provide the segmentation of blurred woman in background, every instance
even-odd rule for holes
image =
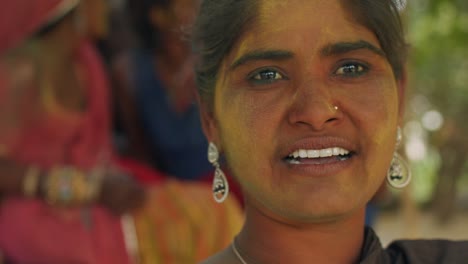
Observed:
[[[108,94],[109,90],[105,74],[99,58],[89,41],[90,37],[105,33],[102,24],[103,16],[97,14],[98,19],[86,10],[97,10],[88,5],[100,4],[92,0],[47,0],[35,1],[20,0],[4,3],[0,13],[0,147],[0,193],[3,199],[0,209],[0,248],[11,263],[87,263],[91,264],[124,263],[194,263],[225,246],[239,228],[240,213],[234,200],[227,206],[215,207],[204,186],[168,182],[157,184],[162,175],[142,166],[129,165],[115,158],[110,138]],[[152,184],[144,188],[131,177],[141,179],[143,174]]]
[[[205,158],[205,154],[207,142],[203,135],[199,120],[198,108],[195,103],[195,86],[193,78],[193,61],[190,54],[190,45],[183,37],[184,30],[188,28],[197,10],[198,0],[140,0],[127,2],[134,26],[140,41],[140,45],[129,52],[125,58],[120,58],[117,63],[115,74],[118,81],[118,100],[127,100],[120,103],[127,106],[120,109],[123,122],[131,145],[147,145],[147,153],[139,156],[145,156],[160,170],[179,179],[196,180],[208,175],[210,171],[210,165]],[[139,134],[131,131],[139,125],[142,129]]]
[[[114,164],[112,147],[109,136],[108,103],[108,92],[107,81],[98,57],[86,39],[86,19],[79,9],[79,0],[44,0],[35,2],[19,1],[5,3],[2,9],[2,55],[1,116],[1,128],[0,143],[2,147],[1,164],[1,193],[8,198],[3,201],[0,214],[0,246],[14,263],[67,263],[74,262],[87,263],[129,263],[124,244],[118,215],[141,205],[144,197],[143,189],[130,177]]]

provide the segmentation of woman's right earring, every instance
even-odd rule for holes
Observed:
[[[395,151],[390,167],[387,173],[387,177],[386,179],[388,184],[392,187],[396,189],[400,189],[406,187],[410,183],[411,179],[411,171],[409,166],[402,156]],[[397,140],[396,149],[400,146],[402,139],[401,127],[398,127],[397,134]]]
[[[215,167],[215,171],[213,181],[212,187],[213,197],[216,202],[221,203],[226,199],[229,193],[229,185],[226,177],[221,169],[218,161],[219,159],[219,151],[214,143],[210,142],[208,148],[208,161]]]
[[[410,182],[411,180],[411,172],[409,166],[403,158],[399,154],[395,152],[394,156],[387,174],[387,183],[394,188],[399,189],[406,187]]]

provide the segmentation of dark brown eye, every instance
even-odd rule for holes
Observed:
[[[252,75],[251,79],[256,82],[266,82],[268,83],[277,80],[283,79],[283,75],[277,71],[276,70],[268,69],[264,69],[252,74]]]
[[[360,76],[364,74],[368,71],[368,67],[362,64],[358,63],[348,63],[339,67],[334,73],[336,75],[348,77],[356,77]]]

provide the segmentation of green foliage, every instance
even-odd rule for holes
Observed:
[[[426,111],[436,108],[444,117],[444,125],[441,130],[434,132],[429,132],[428,144],[435,148],[439,153],[441,165],[439,168],[430,168],[419,164],[415,164],[416,172],[427,175],[416,175],[431,182],[434,190],[438,194],[432,198],[436,200],[445,197],[447,193],[456,192],[452,184],[446,184],[447,180],[456,184],[463,174],[467,174],[467,166],[461,171],[457,157],[464,161],[468,158],[468,122],[466,115],[468,111],[468,0],[408,0],[408,9],[405,17],[408,30],[408,39],[411,45],[409,67],[409,93],[408,118],[412,120],[419,120]],[[426,184],[418,184],[424,187],[418,193],[424,193],[422,200],[427,200],[426,191],[430,189]],[[414,103],[422,100],[414,100],[410,97],[417,98],[424,97],[427,102],[423,107]],[[442,186],[452,186],[451,189],[441,190]],[[436,177],[426,177],[429,175],[436,175]]]
[[[448,118],[454,118],[458,121],[464,120],[463,112],[468,111],[468,10],[466,1],[434,0],[412,0],[409,7],[408,18],[408,36],[412,47],[410,60],[411,84],[413,92],[424,94],[428,97],[431,103]]]

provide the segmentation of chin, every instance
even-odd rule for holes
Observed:
[[[366,199],[360,199],[356,197],[337,196],[333,197],[328,196],[327,198],[323,197],[315,199],[309,199],[300,203],[294,203],[294,205],[289,206],[285,205],[280,208],[280,214],[294,221],[302,223],[322,223],[338,221],[344,219],[354,216],[356,213],[360,213],[365,206],[366,203],[360,201]]]

